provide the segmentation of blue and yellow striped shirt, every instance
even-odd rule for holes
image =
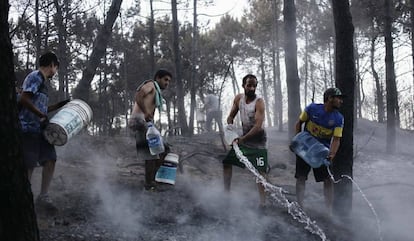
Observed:
[[[344,120],[343,115],[339,111],[335,110],[331,112],[326,112],[323,104],[318,104],[312,103],[306,107],[299,117],[301,121],[306,123],[305,126],[305,130],[315,137],[322,143],[329,148],[332,137],[342,137],[342,135]]]

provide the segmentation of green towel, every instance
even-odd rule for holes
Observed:
[[[159,85],[156,81],[153,81],[156,89],[155,100],[155,105],[158,109],[161,114],[163,103],[163,98],[161,94],[161,91]]]

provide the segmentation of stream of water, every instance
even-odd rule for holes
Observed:
[[[249,161],[243,154],[236,143],[233,143],[233,147],[238,158],[248,169],[248,170],[254,174],[256,178],[256,182],[261,183],[264,187],[265,191],[269,193],[271,198],[275,201],[280,205],[286,208],[289,214],[297,221],[305,225],[305,229],[311,233],[319,236],[323,241],[327,241],[329,240],[323,230],[317,225],[315,221],[311,220],[301,208],[297,202],[293,202],[289,201],[284,193],[288,193],[282,188],[269,183],[253,166]]]
[[[305,225],[305,229],[311,233],[319,236],[323,241],[328,240],[323,230],[317,225],[315,221],[311,220],[301,208],[297,202],[292,202],[288,200],[284,193],[288,193],[282,188],[269,183],[253,166],[247,158],[243,154],[236,143],[233,143],[233,148],[238,158],[248,169],[248,170],[254,174],[256,178],[256,182],[260,183],[265,187],[265,191],[269,193],[271,198],[279,204],[287,209],[289,214],[297,221]],[[361,194],[363,198],[370,208],[376,220],[377,229],[379,238],[380,241],[383,241],[382,233],[381,228],[380,221],[376,212],[371,202],[367,198],[359,186],[350,176],[346,175],[342,175],[340,180],[335,180],[333,176],[329,167],[327,167],[330,177],[334,183],[338,183],[344,178],[348,178],[354,184]]]
[[[384,241],[383,240],[380,221],[378,216],[372,204],[368,199],[365,194],[359,186],[350,176],[346,175],[342,175],[341,174],[341,179],[335,180],[333,175],[328,165],[327,169],[331,179],[334,183],[339,183],[342,179],[342,178],[346,178],[350,180],[355,186],[361,194],[361,195],[367,204],[370,208],[376,220],[377,230],[379,238],[380,241]]]

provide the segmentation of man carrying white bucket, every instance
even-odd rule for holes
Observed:
[[[40,164],[42,167],[42,178],[40,194],[36,200],[36,206],[55,211],[56,209],[52,203],[48,195],[48,190],[54,173],[56,158],[56,154],[55,147],[47,142],[42,133],[48,122],[48,113],[57,110],[71,100],[65,100],[56,104],[48,106],[48,90],[46,82],[56,74],[59,64],[57,57],[53,52],[47,52],[40,57],[39,62],[40,68],[32,72],[25,78],[22,87],[21,95],[19,100],[21,107],[19,114],[19,118],[21,125],[23,138],[22,142],[23,148],[23,156],[25,164],[28,170],[28,177],[30,181],[33,170]]]
[[[154,80],[148,80],[141,84],[137,89],[135,97],[135,102],[129,123],[130,128],[135,131],[136,145],[138,159],[145,161],[145,190],[155,190],[156,183],[155,180],[155,176],[162,163],[160,159],[159,155],[151,155],[146,138],[147,127],[147,123],[153,121],[155,110],[157,107],[161,114],[162,102],[161,90],[164,90],[169,84],[172,78],[172,74],[166,70],[160,69],[155,73]]]

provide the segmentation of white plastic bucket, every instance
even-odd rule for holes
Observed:
[[[165,158],[163,163],[158,170],[156,174],[155,179],[158,183],[159,182],[175,185],[176,176],[176,172],[179,161],[179,155],[178,155],[174,153],[168,153]]]
[[[47,141],[51,144],[59,146],[66,144],[69,139],[78,133],[86,126],[89,124],[92,118],[92,110],[89,105],[85,102],[79,99],[74,99],[61,108],[51,119],[48,124],[43,133]]]

